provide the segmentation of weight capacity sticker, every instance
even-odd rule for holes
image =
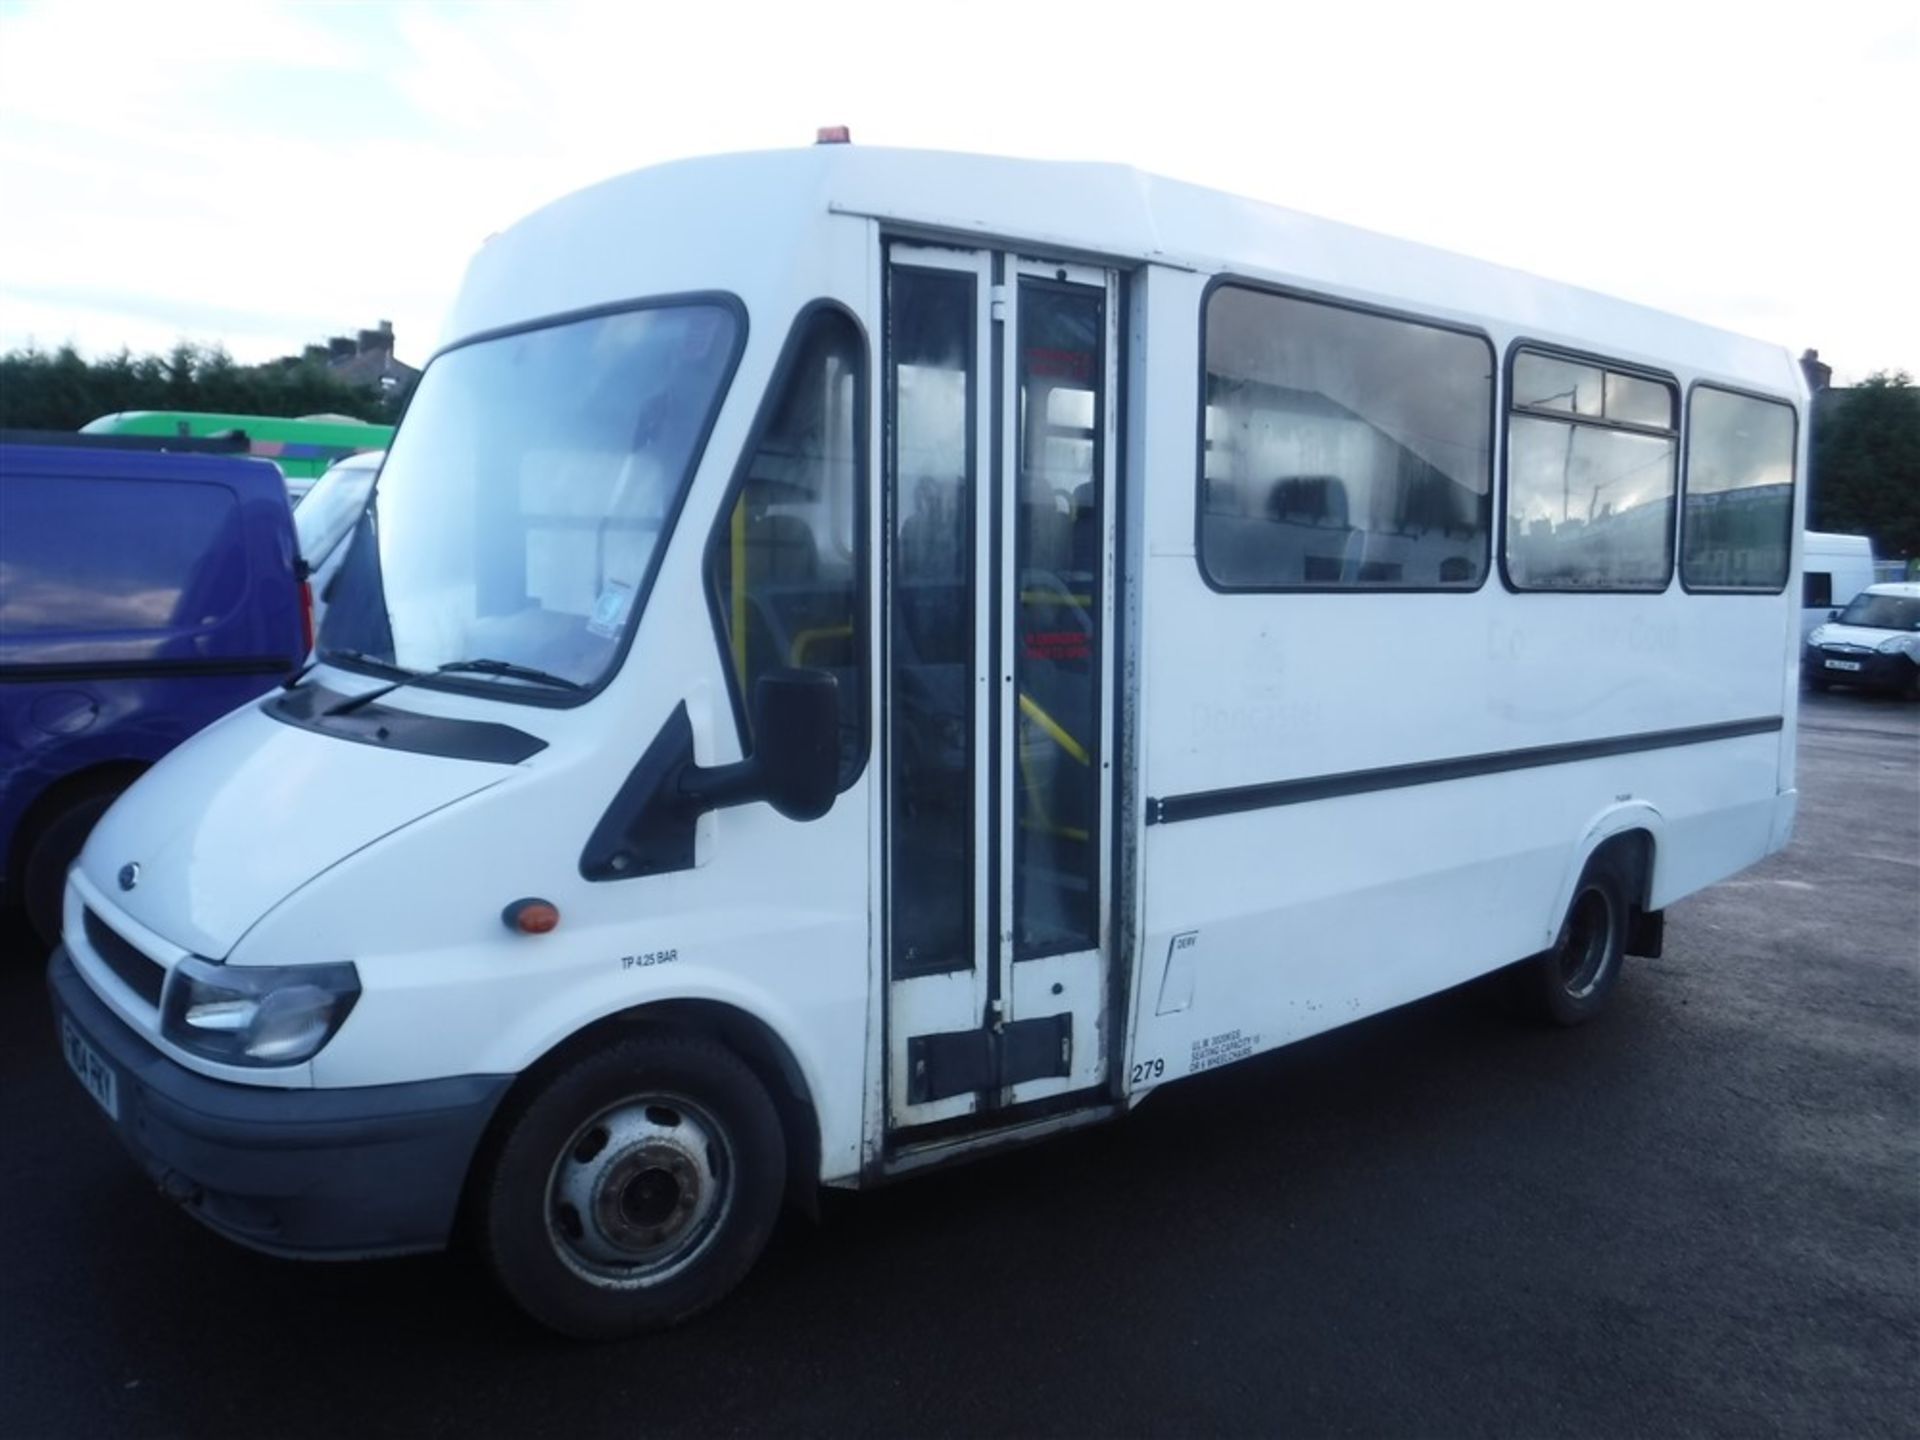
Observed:
[[[1189,1074],[1194,1074],[1249,1057],[1253,1054],[1258,1043],[1259,1035],[1247,1035],[1239,1028],[1192,1042]]]
[[[619,962],[622,970],[642,969],[675,962],[679,959],[677,947],[621,956]]]

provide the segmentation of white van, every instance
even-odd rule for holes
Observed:
[[[1875,689],[1910,697],[1920,696],[1920,583],[1900,582],[1872,585],[1855,596],[1830,622],[1820,625],[1810,633],[1802,657],[1802,677],[1810,689],[1825,690],[1837,685]]]
[[[316,639],[324,634],[326,614],[372,493],[385,454],[384,450],[358,452],[334,463],[314,484],[294,515],[296,535],[307,576],[312,610],[312,631]],[[372,543],[369,535],[362,543]]]
[[[837,146],[674,163],[600,184],[537,212],[481,249],[380,473],[366,570],[334,596],[318,667],[296,687],[230,715],[151,770],[101,822],[72,873],[52,982],[69,1063],[161,1187],[221,1233],[278,1254],[356,1256],[441,1247],[463,1217],[517,1302],[558,1330],[602,1336],[675,1321],[723,1295],[755,1261],[783,1200],[875,1183],[1123,1113],[1157,1088],[1513,965],[1546,1018],[1576,1024],[1601,1010],[1628,954],[1658,953],[1663,908],[1782,847],[1792,830],[1804,384],[1784,350],[1484,264],[1127,170]]]
[[[1869,536],[1808,531],[1804,536],[1801,631],[1803,640],[1809,637],[1814,628],[1835,618],[1837,612],[1876,580],[1875,558]]]

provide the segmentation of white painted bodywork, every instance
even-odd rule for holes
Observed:
[[[1079,264],[1110,277],[1127,346],[1117,380],[1119,549],[1108,557],[1120,634],[1107,712],[1122,724],[1107,822],[1120,831],[1104,962],[1118,974],[1118,1007],[1102,1006],[1087,1109],[1426,995],[1546,947],[1584,860],[1607,834],[1638,827],[1655,838],[1651,904],[1662,907],[1785,844],[1792,823],[1797,576],[1782,595],[1651,595],[1511,595],[1496,578],[1467,594],[1217,594],[1203,582],[1194,553],[1201,294],[1218,273],[1431,317],[1483,330],[1501,354],[1520,337],[1769,396],[1803,407],[1802,379],[1786,352],[1646,309],[1375,234],[1117,168],[838,147],[687,162],[618,178],[558,201],[490,240],[473,261],[448,323],[448,340],[647,296],[720,291],[739,297],[749,318],[745,347],[625,662],[603,692],[577,709],[546,709],[411,687],[384,704],[517,726],[547,747],[514,767],[387,752],[290,728],[248,708],[180,748],[132,789],[88,841],[69,899],[68,941],[83,974],[123,1017],[193,1069],[226,1074],[159,1041],[153,1013],[114,980],[72,921],[81,898],[158,959],[194,952],[237,965],[354,960],[365,992],[342,1030],[307,1067],[239,1075],[252,1083],[356,1086],[474,1073],[517,1073],[602,1016],[661,1000],[713,1000],[755,1016],[789,1049],[820,1124],[820,1179],[845,1184],[888,1167],[882,768],[875,757],[822,821],[793,823],[758,803],[706,816],[694,870],[598,885],[579,875],[582,844],[673,708],[688,704],[700,764],[740,757],[721,653],[702,595],[702,552],[796,313],[823,298],[852,310],[874,346],[869,441],[879,453],[884,238]],[[1778,732],[1166,825],[1144,824],[1151,798],[1774,715]],[[563,924],[541,938],[507,932],[501,907],[530,894],[557,904]],[[376,682],[324,665],[314,681],[353,694]],[[144,867],[139,890],[122,896],[113,877],[129,859]],[[622,958],[670,951],[671,963],[623,967]],[[874,684],[870,734],[882,734],[883,698]]]

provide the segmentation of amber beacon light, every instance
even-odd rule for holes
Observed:
[[[815,141],[816,145],[841,144],[851,144],[850,127],[843,125],[818,127]]]
[[[530,897],[514,901],[503,910],[502,918],[508,929],[525,934],[544,934],[556,929],[560,919],[560,912],[552,903],[543,899]]]

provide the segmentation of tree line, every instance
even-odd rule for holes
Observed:
[[[314,361],[290,358],[261,365],[239,366],[222,347],[180,343],[164,355],[121,353],[91,362],[66,345],[50,352],[31,347],[0,355],[0,429],[73,430],[100,416],[126,410],[184,410],[279,416],[336,413],[383,425],[396,422],[406,399],[404,393],[380,393],[347,385]],[[1808,525],[1816,529],[1869,535],[1882,558],[1920,558],[1920,390],[1905,371],[1878,372],[1856,387],[1823,392],[1814,405]]]
[[[1814,529],[1871,536],[1877,557],[1912,559],[1920,556],[1920,392],[1906,371],[1878,372],[1857,386],[1822,392],[1814,404],[1808,525]]]
[[[135,355],[127,350],[99,360],[87,360],[69,345],[50,351],[29,347],[0,354],[0,429],[74,430],[99,417],[125,410],[175,410],[287,417],[324,413],[344,415],[374,423],[393,424],[404,403],[404,393],[382,393],[347,385],[316,362],[292,358],[259,365],[239,365],[223,348],[182,342],[164,354]]]

